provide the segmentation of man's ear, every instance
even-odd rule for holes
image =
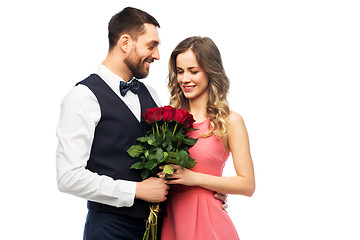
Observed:
[[[125,34],[123,36],[122,34],[118,41],[117,45],[122,51],[126,53],[127,52],[130,50],[130,45],[131,47],[132,40],[130,36],[131,35]]]

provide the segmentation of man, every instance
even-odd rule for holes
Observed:
[[[123,240],[141,239],[145,230],[145,219],[149,216],[148,202],[164,202],[169,188],[162,178],[152,178],[142,181],[140,174],[137,170],[129,169],[135,161],[125,152],[129,147],[137,143],[136,139],[146,133],[146,125],[141,119],[141,114],[150,108],[160,105],[155,91],[133,78],[141,79],[147,77],[152,62],[160,58],[158,49],[159,39],[157,28],[160,26],[156,19],[145,12],[138,9],[128,7],[113,16],[108,25],[109,49],[108,55],[99,68],[97,74],[93,74],[76,85],[63,100],[57,134],[59,141],[57,152],[57,171],[58,187],[60,191],[75,195],[87,199],[89,209],[84,231],[84,239],[98,239],[103,240],[112,239]],[[218,196],[218,200],[224,200],[223,196]]]
[[[145,219],[148,215],[148,202],[163,202],[166,198],[168,187],[162,178],[151,178],[143,182],[138,171],[129,169],[134,160],[125,152],[131,145],[136,144],[136,138],[143,135],[146,131],[146,126],[141,120],[141,113],[145,112],[147,108],[155,107],[157,97],[155,92],[133,78],[145,78],[149,72],[150,64],[155,60],[159,60],[159,53],[158,49],[159,39],[157,27],[161,27],[156,19],[143,11],[133,8],[126,8],[112,17],[109,23],[109,51],[105,60],[100,66],[97,74],[93,74],[75,86],[63,100],[57,134],[59,141],[57,153],[57,169],[58,187],[60,191],[72,194],[89,200],[88,205],[89,210],[84,231],[84,239],[141,239],[144,232]],[[126,82],[130,82],[130,86],[126,86]]]

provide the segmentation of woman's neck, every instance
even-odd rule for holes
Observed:
[[[206,101],[203,99],[199,99],[193,100],[189,99],[189,112],[193,115],[196,122],[204,122],[202,121],[206,120],[207,114],[206,115],[207,105],[207,99]]]

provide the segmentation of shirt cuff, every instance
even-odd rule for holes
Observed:
[[[118,197],[118,201],[116,205],[118,207],[131,207],[134,203],[135,194],[136,190],[136,182],[130,181],[121,180],[117,180],[118,184],[118,191],[119,195]]]

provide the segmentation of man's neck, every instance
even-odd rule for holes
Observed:
[[[103,65],[106,67],[115,74],[121,78],[125,81],[129,81],[131,80],[133,76],[129,70],[126,65],[121,58],[116,58],[114,57],[110,54],[108,54],[106,58],[103,62]]]

